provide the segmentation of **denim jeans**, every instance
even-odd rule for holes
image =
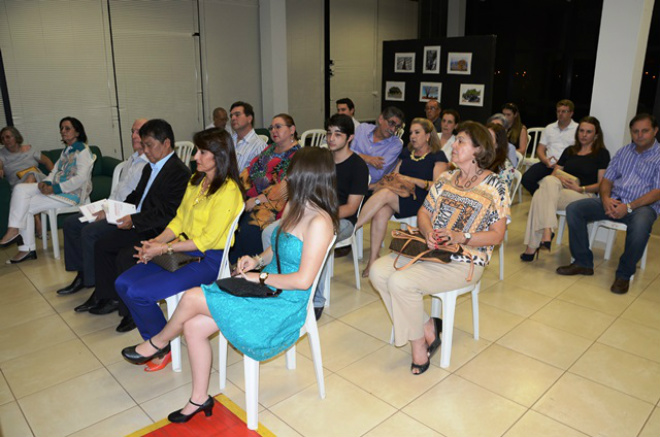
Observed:
[[[577,201],[570,204],[566,209],[566,214],[569,231],[570,250],[576,264],[583,267],[593,268],[593,254],[589,247],[589,238],[587,228],[587,224],[594,221],[607,220],[623,223],[627,226],[625,245],[624,251],[620,259],[615,277],[627,280],[635,273],[637,263],[642,257],[647,244],[653,224],[657,217],[657,213],[649,206],[644,206],[636,209],[631,213],[620,219],[613,219],[605,215],[605,211],[600,198],[591,198]]]

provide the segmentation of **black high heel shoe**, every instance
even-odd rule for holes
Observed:
[[[436,338],[433,342],[428,348],[428,356],[430,361],[433,356],[440,348],[441,343],[442,325],[442,319],[433,317],[432,319],[435,327]]]
[[[127,347],[122,350],[122,354],[125,359],[133,364],[140,365],[150,361],[155,358],[161,358],[170,352],[170,345],[169,343],[161,349],[154,345],[150,338],[148,341],[152,347],[158,351],[147,358],[136,352],[136,346]]]
[[[189,399],[189,403],[193,405],[198,407],[193,413],[186,415],[181,413],[182,409],[176,411],[168,415],[168,420],[173,423],[184,423],[188,421],[197,414],[202,411],[204,411],[206,417],[211,416],[213,412],[214,400],[210,395],[207,400],[202,404],[198,404]]]
[[[555,234],[556,233],[552,232],[550,241],[542,241],[540,244],[540,248],[546,249],[547,251],[551,251],[552,241],[554,240]]]
[[[539,256],[540,247],[538,248],[537,248],[535,252],[531,254],[523,253],[520,255],[520,259],[524,262],[530,262],[534,261],[535,257],[537,260]]]
[[[29,260],[35,260],[37,259],[37,255],[36,251],[32,250],[33,251],[26,252],[26,254],[20,258],[18,259],[9,259],[6,264],[16,264]]]
[[[19,246],[23,244],[23,240],[19,232],[18,234],[10,239],[3,243],[0,243],[0,247],[5,248],[3,247],[8,247],[14,244],[18,244]]]

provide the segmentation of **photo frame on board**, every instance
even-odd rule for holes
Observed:
[[[466,106],[473,106],[484,107],[484,98],[485,84],[461,84],[459,94],[459,105]]]
[[[442,82],[421,82],[420,87],[419,102],[427,102],[430,100],[438,100],[439,103],[441,100]]]
[[[415,52],[407,52],[405,53],[395,53],[395,73],[415,73]]]
[[[447,69],[447,74],[467,75],[471,75],[472,57],[472,53],[462,52],[448,52]]]
[[[440,62],[441,46],[424,46],[423,71],[424,74],[440,74]]]
[[[394,101],[405,101],[405,87],[406,83],[403,81],[387,81],[385,87],[385,100]]]

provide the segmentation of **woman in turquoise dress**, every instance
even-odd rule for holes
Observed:
[[[321,268],[327,250],[338,224],[335,167],[331,153],[325,148],[303,148],[293,157],[287,178],[288,203],[284,211],[280,227],[273,233],[272,246],[259,255],[242,257],[238,260],[236,273],[249,281],[264,284],[273,289],[284,290],[278,296],[270,298],[250,298],[238,297],[225,292],[215,283],[194,288],[185,292],[174,314],[163,330],[145,342],[123,350],[122,355],[130,362],[140,364],[169,352],[169,342],[183,331],[187,342],[192,372],[192,396],[184,408],[171,413],[167,418],[173,422],[185,422],[201,411],[210,416],[213,406],[213,398],[207,394],[212,360],[212,350],[208,337],[220,330],[227,340],[248,357],[261,361],[274,357],[294,344],[305,321],[312,283]],[[278,255],[282,272],[277,274],[277,259]],[[261,273],[253,271],[265,266]]]

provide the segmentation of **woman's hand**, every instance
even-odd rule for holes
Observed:
[[[253,270],[258,266],[258,261],[254,257],[248,256],[242,256],[238,261],[236,265],[236,270],[234,274],[237,275],[242,275],[246,272]]]
[[[466,241],[463,232],[456,232],[445,228],[441,228],[429,233],[435,238],[436,244],[444,245],[449,244],[462,244]]]
[[[255,272],[243,272],[239,274],[241,275],[240,276],[247,280],[247,281],[255,283],[260,283],[259,274]]]
[[[43,195],[49,195],[54,193],[53,187],[50,185],[43,182],[41,182],[38,184],[38,188]]]
[[[562,180],[562,184],[565,189],[567,189],[575,191],[579,193],[582,193],[582,187],[577,184],[574,180],[563,178]]]
[[[156,256],[159,256],[167,251],[167,244],[158,242],[153,239],[148,241],[142,241],[142,247],[135,247],[137,253],[133,256],[138,259],[138,263],[145,263],[145,264]]]

